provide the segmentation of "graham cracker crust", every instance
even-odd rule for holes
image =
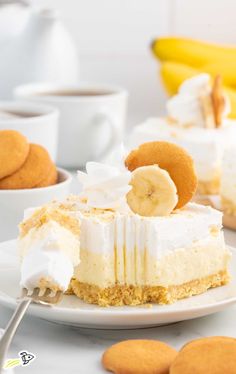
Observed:
[[[76,281],[75,280],[74,276],[71,280],[69,285],[66,291],[65,290],[65,295],[74,295],[74,292],[72,288],[72,281]]]
[[[199,194],[206,195],[214,195],[219,193],[220,187],[220,176],[218,176],[216,177],[210,181],[198,181],[197,193]]]
[[[49,289],[53,291],[53,292],[62,291],[58,285],[54,284],[53,280],[49,277],[44,277],[40,279],[38,283],[38,287],[42,290],[44,290],[48,288]]]
[[[166,287],[160,286],[150,286],[116,285],[103,289],[87,283],[82,283],[74,279],[71,282],[71,286],[75,295],[86,302],[93,304],[97,304],[104,307],[108,306],[137,305],[149,303],[166,304],[174,303],[175,301],[195,295],[203,293],[209,289],[227,284],[229,282],[230,278],[229,274],[227,270],[223,270],[215,274],[199,279],[191,281],[181,285],[175,285]]]

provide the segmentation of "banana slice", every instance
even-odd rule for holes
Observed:
[[[170,214],[176,206],[178,201],[177,190],[175,184],[166,170],[162,169],[157,165],[150,165],[137,168],[133,171],[130,184],[132,188],[126,196],[128,205],[133,212],[142,216],[164,216]]]

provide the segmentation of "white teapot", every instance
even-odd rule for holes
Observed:
[[[26,5],[19,5],[25,3],[22,1],[0,0],[0,48],[1,52],[0,67],[0,99],[7,99],[12,97],[13,88],[20,84],[31,82],[48,82],[62,84],[74,84],[78,83],[79,73],[79,62],[76,48],[70,35],[61,23],[55,10],[49,9],[44,9],[38,10]]]
[[[6,0],[0,0],[0,41],[1,45],[6,43],[7,40],[21,32],[27,20],[29,12],[29,8],[28,3],[24,2],[24,0],[20,1]]]

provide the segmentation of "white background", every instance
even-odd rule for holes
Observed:
[[[164,94],[158,78],[158,66],[150,51],[150,43],[156,36],[173,34],[205,39],[211,41],[232,43],[236,41],[236,24],[235,20],[236,0],[231,0],[34,0],[34,4],[53,7],[59,9],[63,21],[73,36],[79,49],[81,68],[81,78],[85,81],[105,82],[118,84],[127,88],[130,92],[129,121],[133,124],[141,121],[148,116],[157,114],[164,111]]]

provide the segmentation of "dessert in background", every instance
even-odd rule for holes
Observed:
[[[164,118],[152,118],[140,125],[135,127],[128,140],[128,147],[132,149],[145,141],[160,140],[170,141],[179,145],[187,150],[194,159],[198,181],[198,193],[203,194],[219,194],[222,165],[222,160],[224,152],[229,146],[236,146],[236,122],[227,118],[230,111],[229,101],[222,89],[221,80],[220,75],[216,77],[213,83],[211,83],[209,74],[202,74],[187,80],[180,87],[178,94],[174,96],[167,101],[167,111],[168,115]]]
[[[176,94],[183,81],[201,73],[208,73],[213,79],[220,72],[224,82],[224,90],[230,98],[231,108],[230,118],[236,118],[236,83],[235,68],[236,48],[232,46],[218,44],[208,43],[204,41],[181,37],[162,37],[157,39],[152,42],[151,47],[153,54],[159,61],[160,75],[165,88],[168,94],[172,95]]]
[[[114,305],[136,305],[150,302],[163,304],[172,303],[179,299],[204,292],[209,288],[223,285],[229,282],[228,265],[230,253],[225,244],[222,229],[222,213],[209,207],[189,203],[196,189],[197,181],[193,161],[185,150],[174,144],[163,142],[150,142],[142,145],[133,151],[117,167],[93,162],[87,163],[86,172],[78,172],[78,177],[83,186],[83,192],[78,196],[72,196],[63,202],[53,202],[32,212],[28,212],[20,227],[19,245],[22,259],[21,274],[21,286],[26,288],[45,287],[65,291],[70,284],[75,295],[87,302],[103,306]]]
[[[222,173],[221,182],[221,187],[220,191],[222,208],[224,212],[230,215],[236,216],[236,161],[236,148],[231,147],[225,151],[223,159]]]
[[[14,130],[0,130],[0,189],[4,190],[15,189],[29,189],[31,188],[46,187],[57,183],[57,170],[55,165],[52,161],[46,149],[40,145],[34,144],[29,144],[26,138],[20,133]]]

